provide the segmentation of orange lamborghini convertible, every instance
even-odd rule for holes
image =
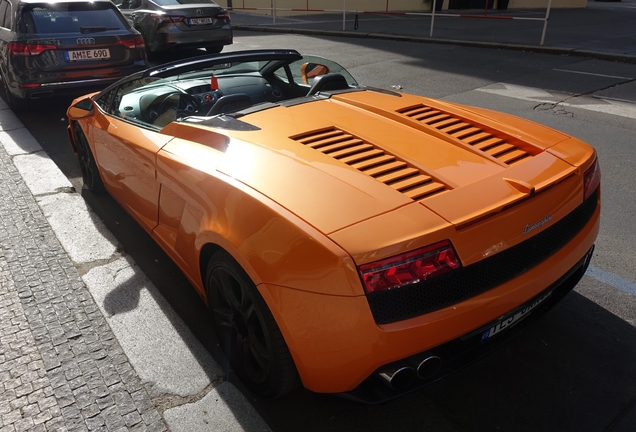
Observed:
[[[328,60],[290,50],[258,50],[207,56],[174,62],[131,75],[99,93],[77,99],[68,110],[70,140],[78,156],[86,188],[97,193],[107,191],[126,209],[181,268],[212,312],[217,333],[236,373],[258,394],[278,397],[301,385],[315,392],[340,393],[368,402],[385,400],[437,379],[504,342],[562,298],[579,281],[588,266],[599,227],[600,201],[600,172],[595,149],[572,137],[510,115],[383,89],[360,86],[342,66]]]

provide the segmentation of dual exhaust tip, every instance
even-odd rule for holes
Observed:
[[[380,380],[394,390],[402,390],[410,386],[416,378],[423,379],[427,379],[433,376],[440,370],[442,363],[440,357],[433,355],[426,355],[415,359],[411,358],[404,361],[400,361],[388,364],[380,368],[375,374]]]

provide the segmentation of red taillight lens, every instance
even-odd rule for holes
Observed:
[[[596,189],[599,186],[601,177],[600,167],[598,161],[598,157],[596,157],[594,163],[585,171],[584,178],[584,199],[587,199]]]
[[[460,263],[450,241],[446,240],[435,244],[403,254],[368,264],[361,265],[359,269],[363,282],[364,287],[367,293],[384,290],[388,290],[430,278],[460,267]]]
[[[24,43],[10,42],[9,45],[9,51],[10,55],[15,56],[36,56],[41,54],[45,51],[50,50],[55,50],[58,48],[54,45],[44,44],[28,44]]]
[[[126,48],[131,49],[140,48],[144,48],[145,44],[142,36],[138,36],[133,39],[130,39],[120,40],[116,42],[116,45],[122,45]]]
[[[230,15],[229,12],[225,11],[223,12],[221,12],[215,15],[214,16],[215,19],[220,20],[228,20],[230,19]]]
[[[160,23],[176,23],[181,22],[185,20],[184,16],[171,15],[163,14],[151,14],[150,17],[159,20]]]

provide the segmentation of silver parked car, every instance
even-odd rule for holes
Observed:
[[[113,0],[131,23],[143,36],[148,57],[152,57],[154,53],[181,48],[205,48],[208,52],[217,53],[222,51],[224,45],[232,44],[233,39],[229,12],[211,0]]]

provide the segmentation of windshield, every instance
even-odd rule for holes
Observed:
[[[117,13],[114,6],[108,3],[82,3],[51,3],[31,4],[25,7],[22,13],[24,32],[28,34],[65,33],[80,33],[82,29],[98,28],[104,30],[122,30],[127,28],[124,22]]]

